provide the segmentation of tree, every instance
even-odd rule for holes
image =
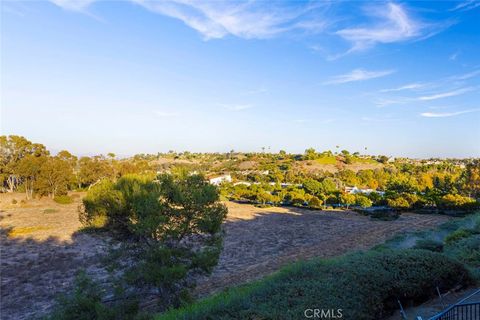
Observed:
[[[305,192],[303,189],[293,188],[287,192],[285,196],[285,200],[293,205],[298,206],[300,206],[304,204],[306,200],[305,196]]]
[[[321,193],[324,191],[323,184],[320,182],[316,180],[312,179],[308,179],[303,182],[303,186],[306,192],[312,195],[316,195]]]
[[[10,135],[12,136],[0,136],[0,173],[2,180],[6,182],[9,192],[13,192],[22,181],[19,175],[19,163],[25,156],[31,155],[36,157],[45,156],[49,154],[44,145],[32,142],[21,136]],[[21,168],[25,172],[26,168]]]
[[[110,161],[105,160],[102,156],[97,156],[93,157],[84,157],[80,158],[79,163],[79,170],[77,179],[78,181],[79,187],[85,187],[90,186],[95,183],[105,178],[114,178],[114,171],[111,165]]]
[[[410,204],[409,203],[405,198],[401,196],[397,196],[396,198],[391,198],[387,199],[387,205],[391,207],[400,210],[405,210],[410,208]]]
[[[355,195],[347,193],[345,193],[341,195],[340,198],[341,203],[345,205],[348,210],[349,208],[349,206],[355,203],[356,198]]]
[[[226,216],[227,208],[218,201],[219,197],[216,187],[208,183],[202,176],[196,175],[175,176],[171,175],[161,175],[154,179],[148,176],[131,175],[120,178],[117,182],[103,181],[90,189],[83,201],[84,209],[81,213],[81,221],[89,227],[100,221],[104,223],[94,225],[103,227],[117,235],[128,238],[129,249],[125,251],[126,259],[132,263],[125,274],[126,281],[141,293],[153,289],[165,305],[178,305],[182,290],[192,278],[192,273],[209,273],[217,262],[221,247],[221,225]]]
[[[356,195],[355,204],[363,208],[371,207],[373,203],[369,198],[363,195]]]
[[[73,180],[73,172],[71,166],[67,160],[63,160],[57,156],[55,157],[50,157],[45,159],[40,168],[40,171],[38,175],[38,180],[36,188],[41,195],[48,195],[53,198],[57,195],[62,195],[66,194],[68,190],[68,186]]]
[[[439,202],[439,206],[443,208],[450,209],[474,209],[478,208],[478,204],[476,200],[472,198],[463,196],[456,194],[448,194],[443,196]]]
[[[308,203],[309,207],[316,208],[320,208],[322,206],[323,202],[322,200],[315,196],[311,196],[308,200]]]
[[[30,154],[22,158],[17,164],[15,170],[22,181],[25,191],[27,200],[33,198],[33,192],[36,186],[35,184],[40,174],[43,164],[47,161],[47,157],[43,156],[37,156]]]
[[[476,197],[480,197],[480,160],[477,159],[467,164],[466,169],[462,177],[464,181],[463,187],[466,193],[470,196]]]
[[[310,148],[305,150],[304,157],[305,160],[314,160],[319,156],[314,148]]]

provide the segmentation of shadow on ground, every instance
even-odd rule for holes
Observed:
[[[317,211],[294,208],[280,208],[262,209],[247,205],[229,204],[230,210],[228,219],[224,224],[225,235],[224,246],[218,265],[211,276],[200,278],[195,293],[198,297],[216,292],[229,286],[236,285],[257,279],[278,269],[289,262],[318,256],[325,257],[342,254],[349,251],[365,249],[382,242],[399,232],[430,228],[448,220],[445,216],[431,215],[405,214],[395,221],[375,221],[352,212],[344,211]],[[2,244],[1,257],[1,309],[2,319],[30,319],[44,315],[50,311],[56,295],[71,289],[76,274],[82,269],[99,281],[105,281],[107,275],[101,264],[101,257],[107,249],[107,242],[96,236],[79,232],[73,233],[71,241],[62,241],[52,237],[45,240],[35,240],[31,238],[10,237],[11,228],[2,227],[0,231]]]

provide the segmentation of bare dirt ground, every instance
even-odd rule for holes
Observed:
[[[226,236],[224,242],[224,246],[219,263],[210,277],[200,280],[197,287],[196,294],[202,296],[220,291],[227,287],[244,283],[261,277],[271,273],[289,262],[316,257],[329,257],[342,254],[350,251],[367,249],[388,239],[401,232],[432,228],[446,221],[448,217],[437,215],[423,215],[408,213],[402,214],[400,218],[394,221],[375,221],[351,211],[322,211],[283,207],[259,208],[244,204],[228,203],[229,213],[225,226]]]
[[[83,269],[98,279],[106,277],[106,272],[101,268],[100,257],[107,247],[104,240],[90,235],[75,232],[82,226],[78,220],[77,208],[79,204],[81,194],[76,194],[74,203],[66,205],[60,205],[49,199],[34,200],[21,203],[24,198],[24,194],[0,194],[0,230],[1,244],[0,261],[1,273],[0,290],[1,298],[0,315],[1,319],[30,319],[43,315],[51,308],[57,294],[70,289],[78,271]],[[12,204],[13,199],[17,200],[17,204]]]
[[[373,220],[349,211],[318,211],[290,208],[257,208],[251,205],[228,203],[229,214],[224,226],[226,233],[224,248],[218,265],[211,276],[200,279],[195,295],[202,296],[267,275],[289,262],[318,256],[325,257],[341,254],[348,251],[368,248],[383,241],[399,232],[433,227],[447,220],[445,216],[431,215],[403,214],[398,220],[387,222]],[[82,194],[75,195],[75,203],[67,205],[57,204],[49,199],[35,200],[24,203],[20,201],[25,196],[18,194],[12,195],[0,194],[1,261],[1,319],[30,319],[43,315],[51,309],[56,294],[71,288],[76,273],[83,268],[96,278],[105,280],[106,274],[101,266],[101,257],[107,249],[108,239],[77,232],[81,225],[78,220],[77,208]],[[18,201],[12,205],[13,197]]]

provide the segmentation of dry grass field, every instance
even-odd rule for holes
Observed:
[[[259,208],[249,205],[228,203],[229,214],[224,226],[226,233],[224,248],[218,265],[211,276],[200,279],[195,295],[203,296],[220,290],[229,286],[243,283],[271,273],[289,262],[317,256],[325,257],[337,255],[353,250],[370,248],[401,231],[430,228],[446,221],[447,217],[435,215],[404,214],[396,221],[376,221],[349,211],[317,211],[293,208]],[[30,319],[43,314],[51,308],[55,295],[70,288],[76,273],[83,268],[97,278],[105,279],[106,274],[100,264],[101,257],[107,248],[108,239],[79,232],[80,226],[77,210],[82,194],[73,194],[75,200],[73,204],[63,205],[57,204],[50,199],[34,200],[22,203],[23,194],[0,194],[0,222],[2,242],[1,259],[1,309],[2,319]],[[18,203],[12,204],[13,198]]]

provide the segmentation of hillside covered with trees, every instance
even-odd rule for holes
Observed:
[[[104,179],[115,181],[126,174],[152,174],[178,172],[200,173],[209,178],[220,177],[220,192],[224,199],[247,201],[262,205],[292,205],[326,209],[332,207],[351,208],[386,207],[401,210],[457,210],[468,211],[477,208],[480,195],[480,161],[476,159],[431,159],[421,160],[363,155],[346,151],[336,152],[329,151],[319,152],[312,148],[306,150],[304,154],[290,154],[284,151],[277,153],[242,153],[231,151],[227,153],[178,153],[173,151],[153,155],[139,154],[129,158],[119,159],[113,154],[78,157],[65,150],[52,155],[43,144],[32,142],[21,136],[0,136],[0,185],[3,192],[25,192],[27,200],[37,195],[60,199],[72,190],[87,190]]]

